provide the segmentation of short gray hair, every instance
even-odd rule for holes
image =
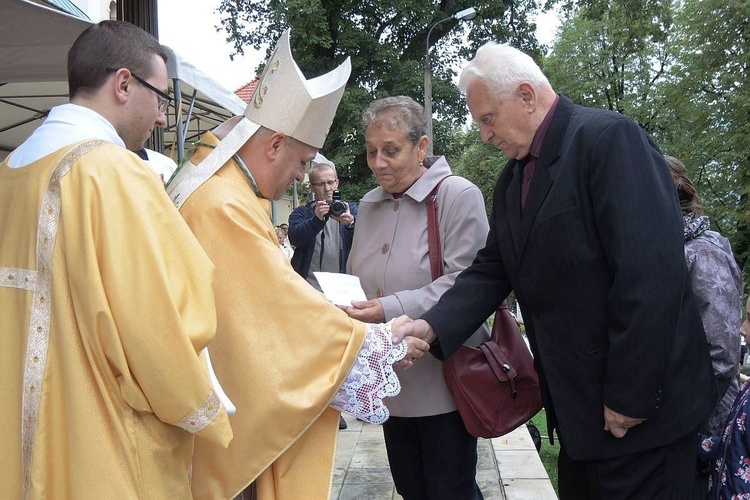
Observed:
[[[311,167],[308,173],[308,177],[312,183],[312,178],[313,174],[320,170],[327,168],[332,170],[334,174],[335,178],[338,178],[335,166],[332,162],[315,162],[314,159],[311,163]]]
[[[459,88],[465,94],[469,86],[476,80],[480,80],[484,82],[490,94],[496,96],[508,96],[521,82],[528,82],[538,88],[551,88],[549,81],[537,64],[530,56],[507,44],[499,44],[495,42],[488,42],[477,50],[475,56],[462,71],[459,80]]]
[[[423,107],[409,96],[393,96],[373,101],[363,113],[362,118],[362,124],[365,131],[371,124],[385,125],[391,128],[398,126],[405,131],[412,145],[416,145],[426,133],[427,124]]]

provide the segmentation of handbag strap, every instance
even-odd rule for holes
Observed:
[[[428,230],[428,252],[430,259],[431,273],[433,281],[443,275],[442,256],[442,252],[440,240],[438,221],[438,212],[437,195],[440,185],[448,178],[454,174],[450,174],[440,180],[428,195],[425,200],[427,210]]]
[[[493,319],[493,326],[491,330],[491,340],[495,343],[501,345],[511,345],[514,335],[521,335],[520,327],[514,315],[510,310],[506,299],[498,306]]]
[[[434,281],[443,274],[442,255],[438,222],[438,214],[437,193],[440,186],[452,174],[441,179],[425,199],[425,203],[427,208],[428,230],[428,251],[430,260],[432,279]],[[512,328],[500,328],[500,323],[496,327],[492,328],[491,337],[496,344],[503,344],[501,337],[505,337],[512,336],[514,331]],[[510,312],[505,299],[496,310],[494,322],[503,322],[509,315],[515,324],[515,319]]]

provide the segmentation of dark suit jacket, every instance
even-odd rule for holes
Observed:
[[[315,240],[317,236],[323,229],[328,219],[322,221],[314,214],[314,202],[306,205],[301,205],[294,209],[290,215],[288,236],[290,242],[295,248],[291,261],[292,266],[302,277],[307,278],[315,247]],[[353,241],[354,229],[350,229],[341,224],[339,229],[341,240],[341,245],[339,258],[340,266],[339,272],[346,274],[346,265]],[[348,202],[350,214],[356,219],[358,207],[355,202]]]
[[[697,428],[716,401],[706,340],[691,291],[683,254],[682,218],[670,174],[659,149],[636,123],[622,115],[575,105],[562,95],[538,159],[523,215],[520,206],[522,163],[512,158],[501,173],[494,191],[494,207],[487,244],[439,303],[423,317],[434,327],[439,340],[432,352],[439,357],[450,355],[513,289],[523,311],[526,329],[540,374],[549,423],[556,428],[569,456],[577,460],[603,459],[667,444]],[[628,416],[649,418],[619,440],[604,430],[603,405]]]

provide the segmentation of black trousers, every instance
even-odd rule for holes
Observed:
[[[458,412],[454,411],[446,414],[424,417],[392,417],[383,425],[386,447],[392,476],[398,493],[406,500],[482,500],[483,496],[475,480],[477,459],[477,439],[467,432]]]
[[[680,438],[676,441],[661,447],[609,459],[594,461],[574,461],[566,454],[562,442],[558,459],[558,487],[561,500],[646,500],[655,499],[664,500],[692,498],[695,490],[697,450],[696,431]]]

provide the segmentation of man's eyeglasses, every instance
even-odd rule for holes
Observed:
[[[334,180],[319,182],[311,182],[310,184],[314,187],[322,187],[326,186],[333,187],[338,181],[338,179]]]
[[[150,90],[154,92],[161,97],[158,102],[158,108],[160,112],[165,112],[173,99],[167,94],[161,91],[131,71],[130,72],[131,76],[143,85]],[[106,67],[106,72],[115,72],[119,69],[112,67]]]

